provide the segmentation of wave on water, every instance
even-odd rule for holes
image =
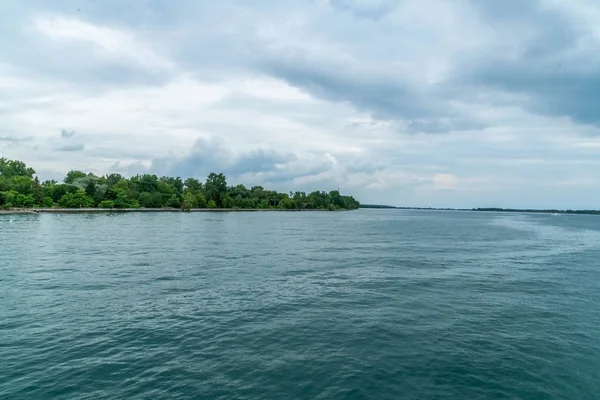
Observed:
[[[553,218],[541,217],[537,215],[528,215],[524,214],[516,215],[499,215],[489,222],[492,225],[508,228],[529,233],[530,236],[523,251],[530,252],[535,248],[542,255],[552,256],[565,253],[572,253],[583,252],[588,250],[597,249],[600,242],[600,223],[597,229],[587,228],[563,224],[560,224],[570,217],[563,218],[560,222]],[[582,218],[579,216],[573,216],[572,218]]]
[[[213,215],[185,213],[174,218],[168,214],[72,215],[56,218],[51,215],[14,216],[16,224],[0,217],[0,399],[284,399],[597,399],[600,392],[600,251],[600,219],[500,214],[387,210],[363,210],[346,213],[242,213]]]

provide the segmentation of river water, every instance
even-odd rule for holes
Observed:
[[[569,399],[600,399],[600,217],[388,210],[361,210],[352,212],[254,213],[143,213],[84,215],[0,215],[0,399]]]

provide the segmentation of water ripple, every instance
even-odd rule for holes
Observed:
[[[30,215],[0,219],[0,393],[1,399],[174,399],[493,399],[597,399],[600,392],[600,305],[600,218],[576,216],[549,217],[543,215],[365,210],[351,213],[258,213],[206,214]]]

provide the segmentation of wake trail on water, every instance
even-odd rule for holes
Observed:
[[[520,250],[522,255],[539,256],[545,257],[566,254],[583,252],[597,249],[600,242],[600,230],[582,228],[578,227],[556,225],[554,221],[547,218],[540,218],[539,216],[523,215],[503,215],[493,219],[489,224],[493,225],[529,233],[528,243],[526,247]]]

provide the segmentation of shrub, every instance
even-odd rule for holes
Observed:
[[[60,206],[67,208],[72,208],[91,207],[95,204],[92,198],[86,194],[85,190],[81,189],[73,193],[68,193],[61,197],[59,202]]]
[[[47,196],[43,198],[43,202],[42,202],[41,206],[50,208],[51,207],[53,206],[53,201],[52,197],[48,196]]]
[[[103,200],[105,201],[101,201],[98,206],[100,208],[104,208],[111,209],[115,207],[115,205],[113,201],[109,200]]]

